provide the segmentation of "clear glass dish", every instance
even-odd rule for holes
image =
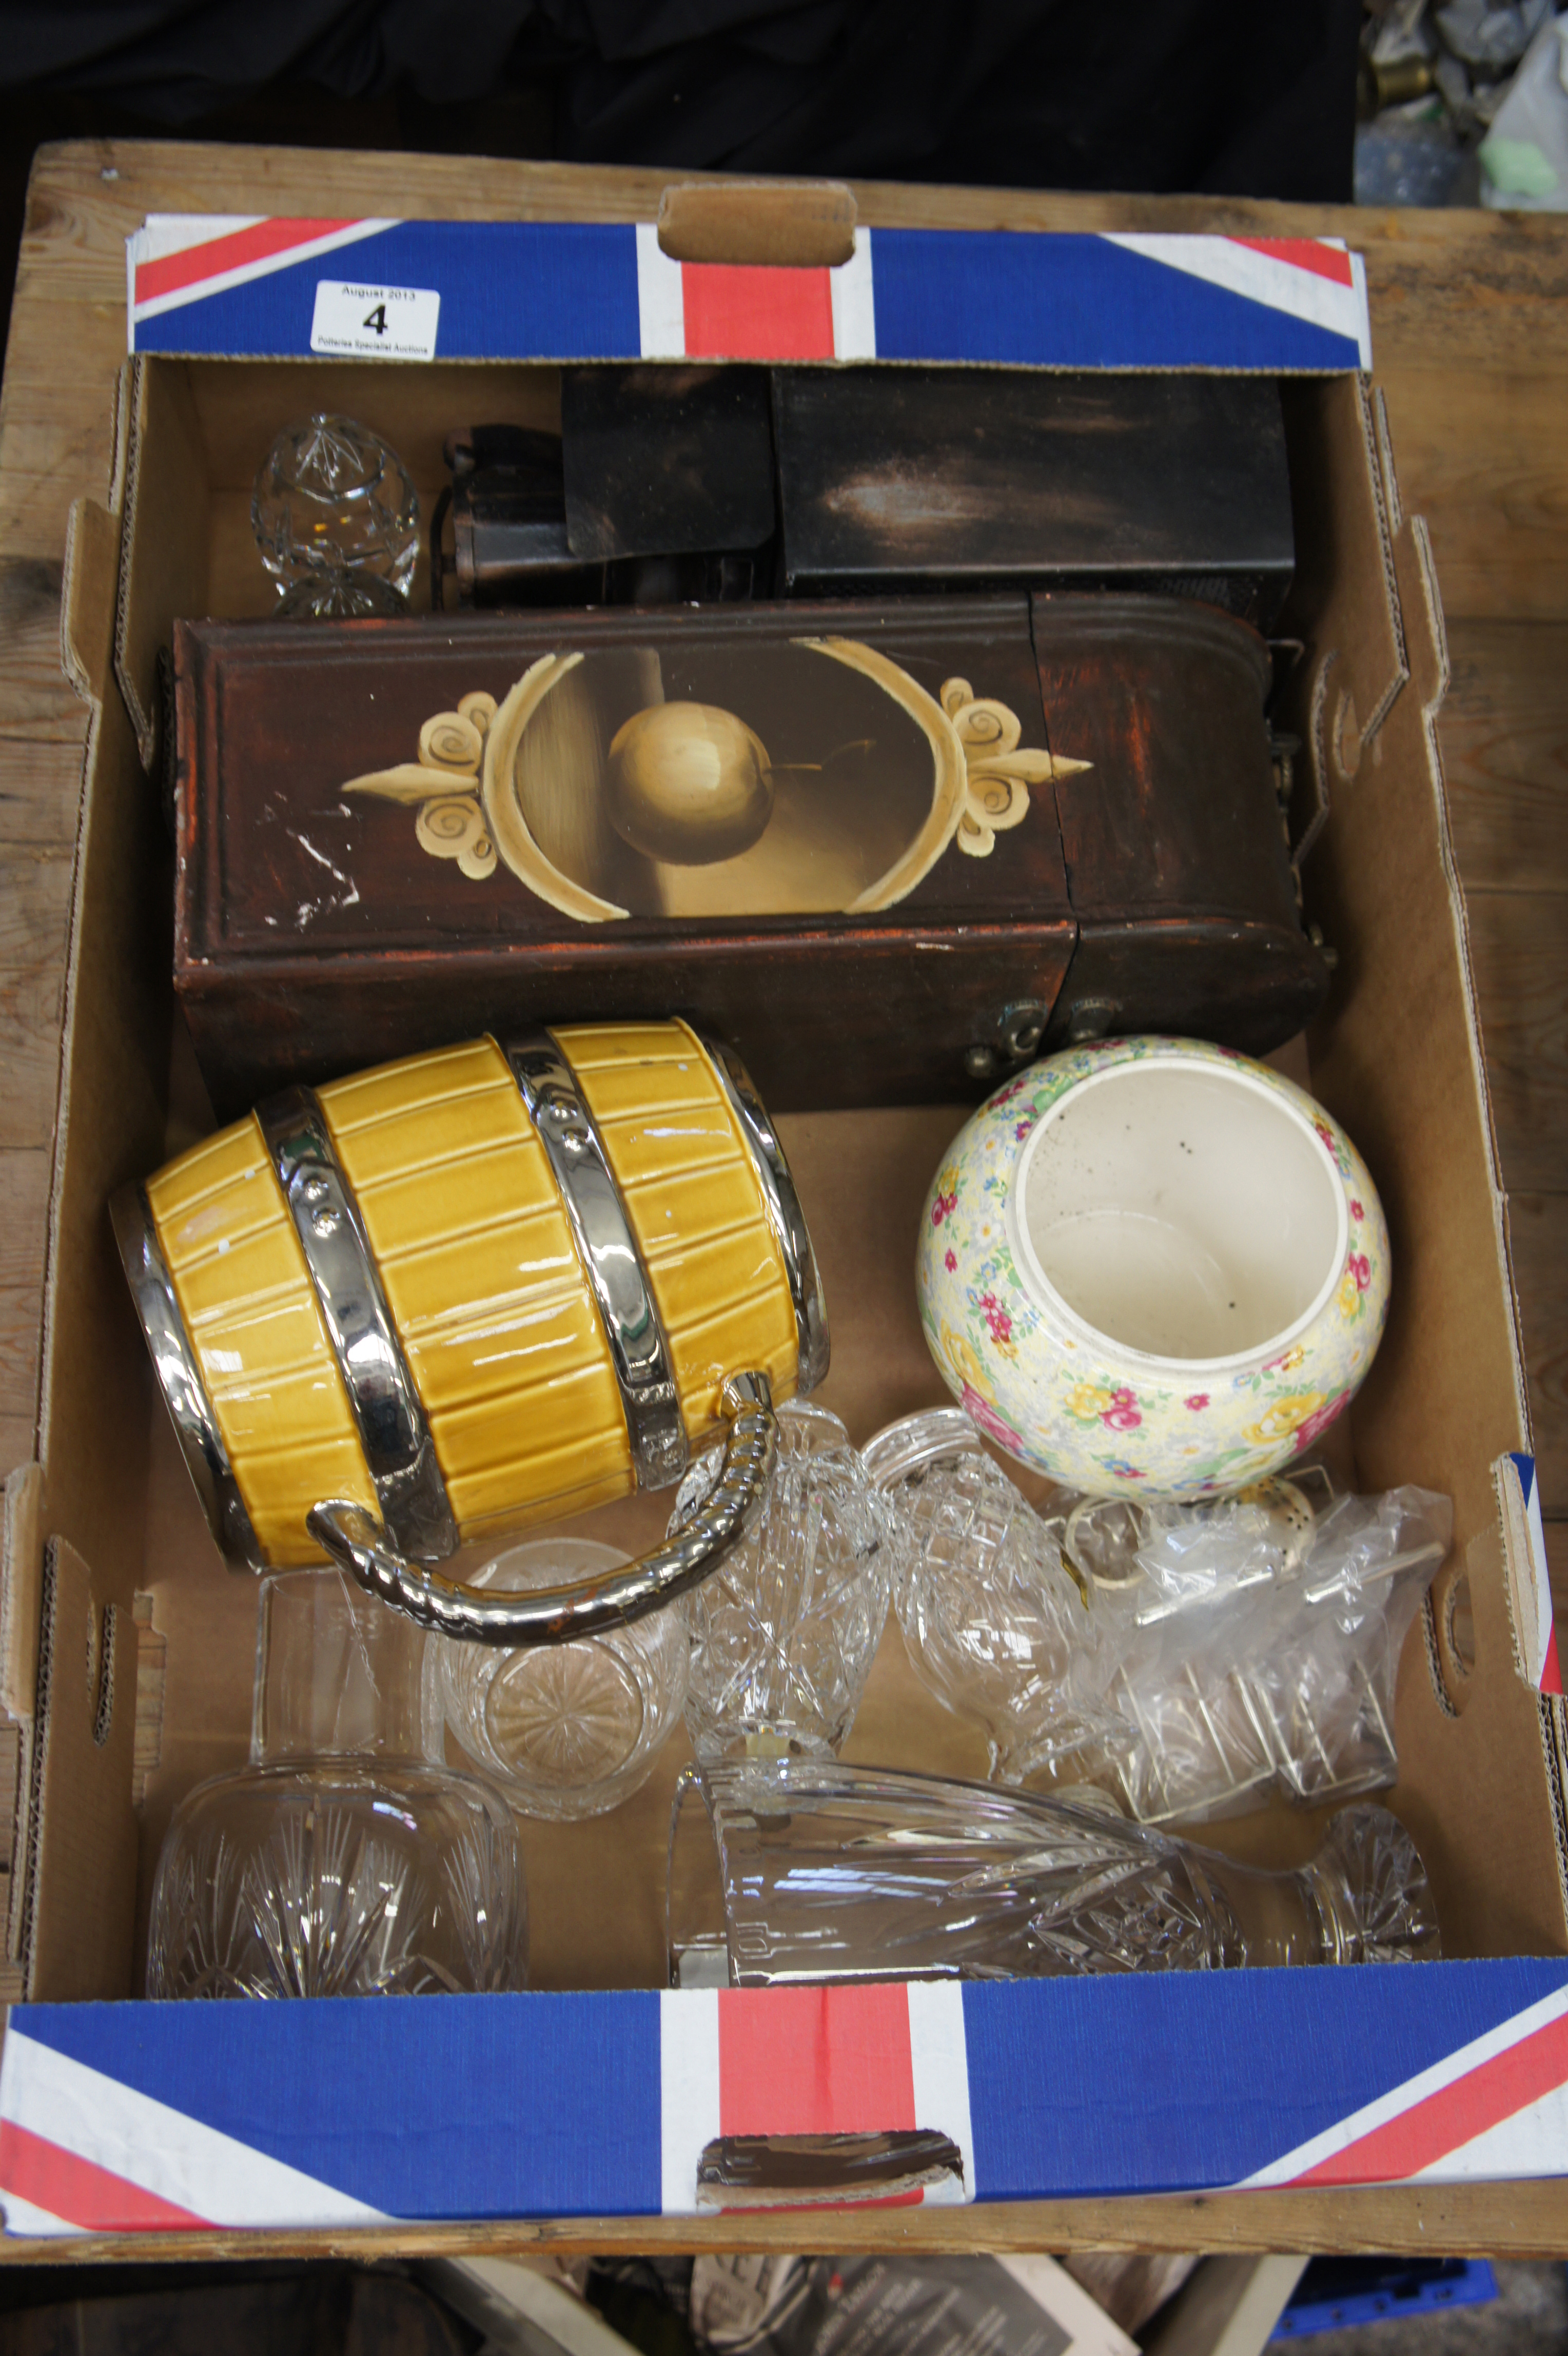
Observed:
[[[561,1644],[507,1649],[433,1636],[428,1640],[425,1676],[434,1704],[435,1748],[444,1727],[523,1814],[558,1820],[584,1818],[613,1809],[642,1785],[681,1715],[687,1690],[689,1644],[685,1622],[678,1607],[667,1606],[603,1633]],[[517,1592],[622,1568],[630,1558],[611,1547],[583,1539],[550,1539],[511,1547],[475,1576],[474,1585]]]

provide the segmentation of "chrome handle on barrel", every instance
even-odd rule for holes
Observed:
[[[729,1426],[723,1464],[713,1489],[681,1531],[637,1561],[589,1580],[552,1589],[515,1592],[476,1588],[398,1554],[378,1517],[361,1506],[339,1500],[316,1505],[306,1517],[310,1533],[341,1568],[365,1589],[427,1628],[448,1637],[505,1646],[565,1643],[630,1621],[687,1591],[715,1570],[749,1526],[763,1501],[776,1457],[777,1425],[768,1375],[756,1371],[732,1376],[723,1387],[719,1406]]]

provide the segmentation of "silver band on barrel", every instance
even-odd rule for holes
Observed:
[[[825,1302],[810,1237],[791,1175],[776,1132],[744,1066],[731,1047],[704,1034],[698,1034],[740,1128],[761,1186],[768,1219],[783,1258],[795,1313],[798,1341],[798,1389],[807,1395],[824,1378],[829,1366],[830,1344]]]
[[[402,1552],[429,1562],[454,1552],[460,1539],[423,1407],[393,1324],[358,1205],[336,1155],[319,1102],[313,1090],[294,1087],[259,1105],[256,1116],[301,1245],[387,1531]]]
[[[639,1489],[663,1488],[680,1478],[689,1460],[689,1445],[674,1379],[671,1351],[642,1258],[601,1139],[566,1057],[551,1033],[542,1029],[512,1036],[500,1044],[549,1162],[607,1339],[625,1413],[632,1462]]]
[[[567,1643],[624,1623],[671,1601],[715,1571],[761,1508],[776,1460],[777,1429],[767,1375],[758,1369],[728,1378],[720,1392],[720,1415],[729,1428],[719,1477],[688,1522],[640,1560],[551,1589],[519,1592],[462,1584],[431,1567],[409,1564],[387,1541],[387,1535],[362,1508],[338,1500],[317,1505],[307,1515],[308,1530],[349,1576],[426,1629],[455,1639],[505,1646]]]
[[[261,1572],[267,1565],[232,1471],[207,1389],[189,1342],[144,1188],[131,1183],[116,1192],[109,1205],[113,1231],[162,1391],[214,1540],[231,1569]]]

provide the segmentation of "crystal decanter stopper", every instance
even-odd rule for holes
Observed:
[[[293,618],[395,617],[404,616],[418,551],[421,511],[415,487],[397,454],[368,427],[347,416],[317,414],[279,433],[256,477],[252,506],[252,528],[264,565],[279,584],[281,615]]]
[[[1409,1835],[1389,1811],[1363,1804],[1340,1814],[1315,1860],[1299,1871],[1264,1871],[1129,1823],[1096,1794],[1072,1801],[925,1776],[811,1760],[728,1763],[688,1772],[677,1794],[671,1845],[669,1927],[672,1983],[710,1985],[721,1962],[734,1985],[892,1976],[985,1978],[1414,1959],[1438,1955],[1437,1924],[1424,1869]]]
[[[408,1620],[328,1571],[281,1574],[262,1583],[251,1765],[199,1785],[176,1809],[159,1857],[151,1905],[145,1993],[152,1998],[487,1992],[521,1987],[527,1981],[527,1902],[516,1822],[499,1794],[475,1776],[456,1773],[421,1755],[422,1633]]]
[[[892,1576],[887,1513],[839,1418],[801,1400],[779,1409],[776,1467],[761,1511],[719,1569],[681,1601],[692,1644],[685,1719],[697,1757],[703,1761],[735,1755],[833,1754],[850,1731],[885,1625]],[[717,1477],[723,1452],[714,1450],[694,1462],[681,1484],[669,1528],[674,1536],[705,1497]]]

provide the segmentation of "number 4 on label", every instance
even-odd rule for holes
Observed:
[[[378,304],[364,318],[362,325],[365,328],[372,329],[379,337],[388,332],[384,302]]]

